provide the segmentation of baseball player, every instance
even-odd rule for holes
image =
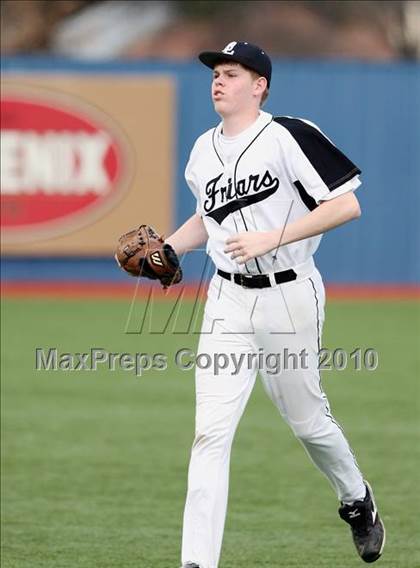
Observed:
[[[385,541],[385,530],[376,508],[372,489],[364,479],[342,430],[331,414],[327,398],[321,387],[318,362],[324,316],[325,297],[322,279],[312,260],[323,233],[360,216],[360,208],[354,192],[358,187],[360,170],[311,122],[286,116],[276,117],[260,109],[270,87],[271,61],[261,48],[246,42],[230,42],[221,52],[202,52],[199,60],[213,70],[211,94],[215,109],[222,121],[198,138],[193,147],[186,170],[186,180],[197,201],[196,213],[167,240],[178,255],[207,243],[207,251],[217,268],[209,286],[198,351],[215,358],[222,353],[229,354],[218,373],[202,368],[196,368],[196,427],[189,468],[187,493],[183,524],[182,563],[183,568],[218,568],[227,506],[230,452],[234,434],[254,385],[256,374],[260,372],[265,390],[314,463],[329,480],[340,501],[339,516],[350,525],[357,552],[364,561],[373,562],[381,556]],[[305,353],[304,364],[275,371],[258,367],[258,354],[276,354],[286,347],[289,353]]]

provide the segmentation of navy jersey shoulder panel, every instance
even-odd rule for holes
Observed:
[[[329,189],[330,192],[362,172],[362,171],[321,133],[318,129],[302,120],[289,117],[275,117],[274,121],[288,130],[321,178]]]
[[[313,197],[307,192],[302,184],[299,180],[295,180],[294,184],[298,192],[301,199],[307,208],[311,211],[315,209],[318,205]]]

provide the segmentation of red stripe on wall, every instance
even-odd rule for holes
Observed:
[[[76,299],[80,298],[93,299],[131,299],[136,295],[139,299],[148,297],[151,284],[142,282],[113,283],[75,282],[50,282],[10,281],[1,283],[1,291],[3,297],[34,298],[59,298]],[[326,285],[328,299],[342,300],[406,300],[420,299],[420,285],[390,285],[386,284],[358,285],[336,285]],[[198,290],[198,284],[183,285],[185,298],[195,298]],[[162,299],[176,297],[181,293],[179,285],[165,292],[160,292]]]
[[[347,299],[354,300],[391,300],[393,299],[397,300],[406,299],[411,300],[416,299],[420,299],[420,285],[399,285],[377,284],[355,285],[343,285],[327,285],[326,288],[328,298],[343,300]]]
[[[135,281],[127,283],[121,283],[71,282],[43,282],[17,281],[15,282],[3,282],[1,285],[1,292],[3,297],[52,298],[76,299],[80,298],[93,299],[131,299],[135,296],[140,299],[148,297],[151,285],[145,281],[139,284]],[[156,289],[157,295],[163,299],[167,298],[176,297],[181,293],[180,285],[164,292],[158,285],[153,285]],[[190,285],[181,285],[184,290],[184,295],[189,298],[195,298],[197,293],[198,286],[194,284]]]

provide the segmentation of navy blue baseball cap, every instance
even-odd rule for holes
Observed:
[[[270,86],[272,67],[271,61],[268,55],[259,47],[247,42],[231,42],[220,52],[203,52],[199,54],[199,60],[208,67],[213,69],[219,61],[230,60],[239,63],[255,71],[267,79],[267,86]]]

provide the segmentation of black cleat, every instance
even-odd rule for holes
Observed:
[[[372,491],[368,483],[365,481],[366,489],[366,495],[363,501],[356,501],[351,505],[342,505],[338,510],[340,517],[350,525],[352,532],[353,540],[359,555],[365,562],[370,563],[374,562],[381,556],[385,543],[385,529],[383,523],[378,514]]]

